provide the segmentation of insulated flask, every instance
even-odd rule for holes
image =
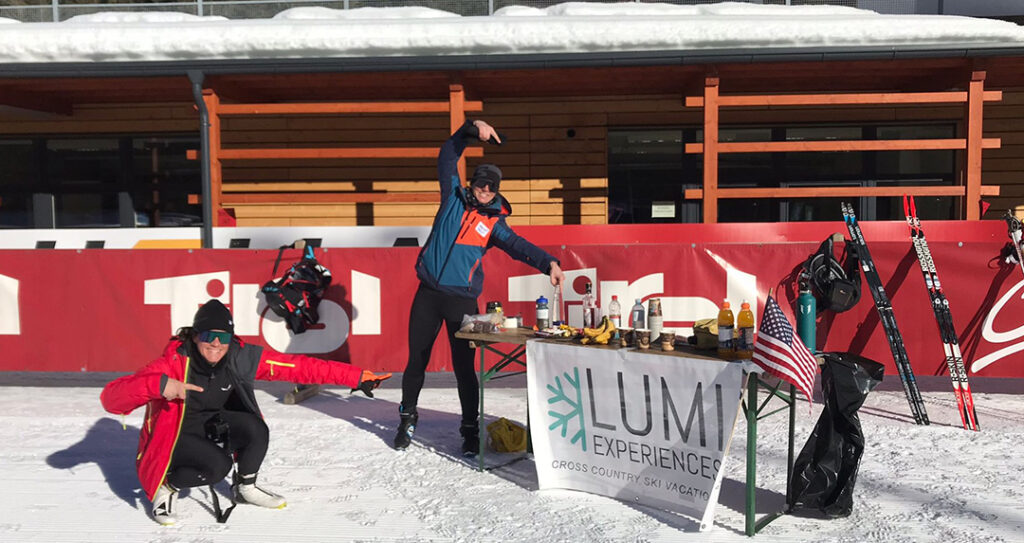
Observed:
[[[797,300],[797,331],[800,338],[804,344],[812,353],[817,352],[816,343],[816,300],[810,290],[808,283],[802,279],[799,283],[799,292]]]

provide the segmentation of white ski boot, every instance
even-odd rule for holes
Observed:
[[[236,501],[273,509],[283,509],[286,505],[286,500],[281,496],[268,491],[255,485],[256,474],[241,477],[235,487],[235,491]]]
[[[177,519],[176,514],[176,504],[178,495],[178,491],[165,484],[159,487],[156,492],[153,501],[153,515],[155,520],[160,524],[166,526],[173,525]]]

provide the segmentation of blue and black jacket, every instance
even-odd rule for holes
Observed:
[[[530,265],[545,274],[549,273],[551,262],[559,262],[555,258],[518,235],[507,225],[505,217],[511,214],[511,205],[498,193],[488,206],[473,206],[458,173],[457,165],[469,138],[478,138],[478,129],[469,120],[449,138],[439,150],[438,171],[441,193],[441,203],[428,238],[419,254],[416,265],[417,275],[421,282],[434,289],[457,296],[476,299],[482,290],[483,274],[481,259],[491,246],[497,247],[513,258]]]

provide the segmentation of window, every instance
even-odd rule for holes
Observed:
[[[609,130],[609,223],[701,222],[700,201],[683,199],[684,190],[702,186],[703,155],[683,155],[684,143],[703,141],[703,132],[700,128]],[[932,151],[733,153],[719,155],[719,186],[723,188],[784,187],[953,185],[956,178],[955,150]],[[955,138],[956,126],[951,123],[938,124],[874,125],[797,125],[776,127],[726,126],[720,129],[719,142],[779,141],[804,141]],[[719,199],[719,222],[762,222],[838,220],[840,198],[806,198],[788,199],[765,198],[761,199]],[[902,220],[902,200],[897,198],[855,198],[859,216],[866,220]],[[951,197],[917,198],[925,217],[936,219],[950,219],[957,216],[956,199]],[[678,211],[672,219],[657,216],[667,203]]]
[[[187,195],[201,190],[199,162],[186,160],[186,149],[199,147],[195,136],[82,136],[0,140],[0,158],[6,166],[0,174],[0,228],[60,227],[177,226],[202,224],[200,206],[187,204]]]

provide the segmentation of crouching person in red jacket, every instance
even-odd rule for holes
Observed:
[[[237,466],[232,488],[236,501],[272,508],[281,508],[287,505],[283,497],[256,486],[257,474],[268,449],[269,430],[262,418],[254,393],[254,379],[350,386],[372,397],[372,391],[392,374],[377,375],[348,364],[327,361],[307,356],[282,354],[242,342],[233,332],[233,317],[222,303],[214,299],[204,304],[195,315],[192,327],[182,328],[166,347],[162,356],[131,375],[112,381],[103,390],[100,398],[105,409],[113,414],[126,414],[146,404],[145,420],[142,425],[136,464],[142,487],[153,503],[153,516],[161,524],[173,524],[176,519],[176,500],[179,489],[213,484],[225,478],[232,467],[233,454]]]

